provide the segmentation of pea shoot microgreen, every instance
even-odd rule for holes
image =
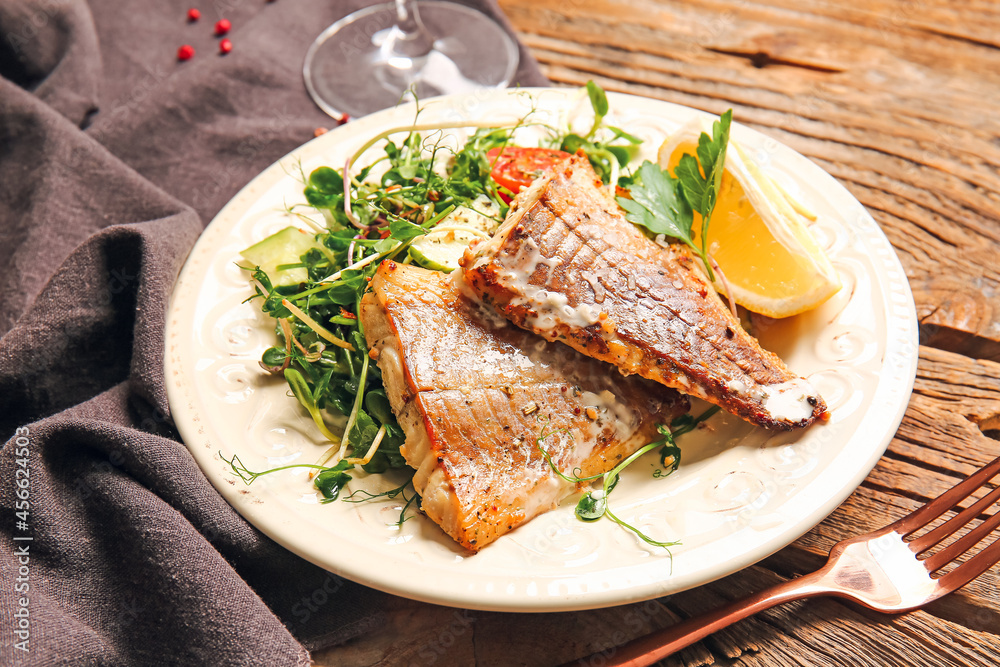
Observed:
[[[321,471],[313,476],[313,484],[323,497],[320,503],[328,503],[337,499],[340,492],[352,477],[345,471],[352,469],[353,465],[346,461],[342,461],[335,465],[330,467],[317,464],[294,464],[281,466],[258,472],[249,470],[235,453],[229,460],[219,451],[220,458],[228,464],[233,471],[248,485],[252,484],[258,477],[280,471],[301,468],[315,469]]]
[[[588,132],[583,135],[569,131],[557,138],[553,145],[569,153],[583,152],[588,158],[595,171],[604,183],[617,183],[619,172],[637,153],[642,140],[615,126],[608,125],[603,121],[609,112],[609,105],[605,91],[593,81],[587,81],[586,90],[594,116],[593,122]]]
[[[400,528],[404,522],[412,516],[407,514],[407,511],[419,501],[420,497],[413,488],[411,479],[398,486],[380,493],[373,493],[363,489],[353,492],[344,498],[344,502],[349,502],[353,503],[370,501],[379,498],[395,499],[399,495],[405,502],[401,508],[399,517],[395,525]],[[413,492],[409,495],[405,492],[409,489]]]
[[[257,472],[249,470],[235,453],[229,460],[220,451],[219,455],[242,480],[248,485],[261,476],[285,470],[303,468],[320,470],[312,478],[313,485],[322,496],[320,503],[325,504],[337,500],[341,492],[352,479],[349,471],[355,467],[347,460],[342,460],[330,467],[317,464],[291,464]],[[344,502],[363,502],[380,498],[394,499],[398,496],[402,496],[404,503],[400,510],[400,514],[395,526],[400,527],[409,517],[406,512],[419,501],[419,495],[414,491],[410,495],[406,494],[407,489],[413,490],[411,477],[398,486],[380,493],[373,493],[363,489],[355,491],[343,498]]]
[[[606,473],[583,477],[578,477],[579,467],[568,474],[559,470],[544,444],[547,439],[564,430],[550,429],[548,419],[544,421],[537,443],[538,450],[557,476],[572,483],[581,484],[601,479],[601,488],[586,492],[578,502],[574,513],[579,519],[589,522],[606,517],[631,532],[648,544],[666,549],[678,545],[680,541],[659,541],[647,535],[612,512],[609,503],[609,497],[618,484],[623,470],[646,454],[658,449],[662,468],[655,469],[653,478],[664,478],[677,470],[681,461],[681,451],[674,438],[691,431],[720,410],[716,405],[697,416],[686,414],[672,420],[670,426],[658,425],[657,429],[662,437],[647,444],[635,451]]]

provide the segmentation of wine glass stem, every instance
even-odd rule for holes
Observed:
[[[422,23],[416,1],[412,0],[395,0],[395,7],[397,18],[396,24],[388,36],[383,46],[383,51],[389,59],[396,58],[416,59],[426,56],[433,50],[433,38]]]

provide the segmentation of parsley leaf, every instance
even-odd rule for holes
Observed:
[[[701,257],[710,280],[715,281],[707,250],[708,225],[718,197],[725,163],[732,113],[731,108],[723,114],[719,121],[714,122],[711,138],[704,132],[700,134],[696,158],[688,154],[682,156],[673,176],[653,163],[645,161],[639,169],[638,177],[629,190],[631,198],[617,196],[617,202],[626,212],[626,219],[656,234],[662,234],[682,241]],[[699,247],[695,245],[692,234],[693,212],[698,212],[702,217]]]
[[[697,151],[698,160],[687,154],[682,157],[675,172],[680,181],[683,195],[693,209],[702,216],[701,244],[703,258],[707,253],[707,237],[708,225],[717,200],[723,174],[732,116],[732,109],[725,112],[718,121],[713,122],[712,137],[703,132],[700,136]]]
[[[641,185],[634,186],[630,191],[632,198],[618,197],[617,201],[626,211],[626,218],[633,223],[648,229],[654,234],[663,234],[680,240],[697,250],[692,241],[691,232],[693,218],[691,206],[680,194],[677,179],[648,160],[643,162],[639,170]]]

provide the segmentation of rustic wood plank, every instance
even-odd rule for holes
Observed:
[[[996,664],[1000,657],[1000,637],[971,631],[959,623],[944,621],[922,610],[901,616],[881,615],[851,604],[824,598],[793,603],[769,610],[718,633],[706,643],[718,657],[719,665],[733,659],[740,665],[770,665],[799,664],[803,656],[810,656],[810,664],[850,665],[957,665]],[[698,589],[673,596],[667,604],[678,609],[685,616],[698,614],[784,580],[764,567],[753,567]],[[672,659],[667,659],[662,664],[673,665]]]
[[[475,665],[473,640],[475,612],[428,604],[400,598],[391,598],[390,605],[386,610],[387,621],[385,625],[343,645],[312,653],[313,664],[318,666],[357,667],[368,667],[392,665]]]
[[[545,667],[601,651],[613,652],[616,646],[676,622],[678,617],[656,600],[611,608],[569,613],[520,614],[475,611],[455,609],[395,598],[388,610],[388,623],[381,628],[342,646],[315,652],[312,657],[315,665],[352,665],[358,667],[383,667],[409,665],[476,665],[482,667],[506,667],[513,664],[535,667]],[[704,647],[696,646],[680,653],[676,659],[686,667],[713,664],[713,657]]]
[[[579,85],[593,78],[610,90],[640,94],[719,113],[732,105],[739,121],[761,130],[810,157],[840,180],[873,214],[900,254],[917,301],[924,343],[985,358],[1000,360],[1000,145],[994,140],[1000,131],[993,109],[1000,103],[1000,53],[995,8],[987,4],[935,2],[906,3],[796,2],[739,3],[704,0],[683,3],[613,0],[502,0],[501,4],[550,77],[557,84]]]
[[[957,412],[978,425],[982,431],[1000,429],[1000,363],[983,360],[968,359],[960,355],[923,346],[920,351],[921,360],[915,382],[914,393],[941,402],[941,408]],[[991,452],[996,453],[995,447]]]
[[[476,650],[477,664],[486,667],[506,667],[512,664],[543,667],[560,664],[574,658],[604,652],[608,656],[613,655],[616,646],[676,622],[679,618],[657,601],[652,600],[615,608],[594,610],[572,613],[552,613],[532,615],[497,613],[482,614],[477,625]],[[689,667],[712,664],[711,656],[704,648],[694,647],[678,655],[679,664]],[[517,637],[517,648],[511,647],[511,638]]]

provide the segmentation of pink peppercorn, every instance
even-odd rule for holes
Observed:
[[[231,24],[229,20],[225,19],[220,19],[215,25],[215,34],[219,36],[227,34],[231,28]]]
[[[196,8],[190,8],[187,13],[187,18],[189,22],[194,22],[200,19],[201,15],[200,11]]]
[[[180,61],[186,61],[190,59],[194,56],[195,52],[194,48],[189,45],[183,45],[178,49],[177,54],[177,59]]]
[[[232,49],[232,43],[230,39],[225,38],[220,41],[219,47],[220,53],[224,55],[229,53]]]

